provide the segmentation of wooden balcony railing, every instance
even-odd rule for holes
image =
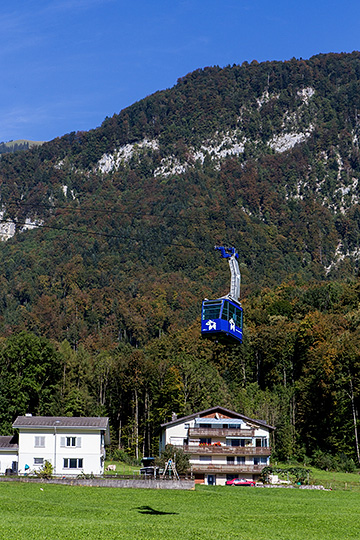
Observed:
[[[209,463],[211,464],[191,464],[191,466],[193,473],[223,473],[236,474],[240,476],[245,473],[260,473],[265,466],[266,465],[242,465],[234,464],[218,465]]]
[[[227,455],[250,456],[270,456],[271,452],[271,448],[267,447],[254,447],[250,446],[240,447],[225,446],[209,445],[207,446],[193,445],[183,445],[179,447],[187,454],[206,455]]]
[[[193,428],[189,427],[189,438],[202,437],[208,437],[221,438],[229,436],[237,436],[240,438],[253,437],[255,433],[255,430],[244,430],[233,428],[225,428],[227,429],[219,428]]]

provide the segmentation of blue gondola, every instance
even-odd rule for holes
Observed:
[[[204,299],[202,306],[201,333],[203,337],[226,343],[242,343],[243,315],[243,310],[239,301],[240,291],[240,273],[237,261],[238,255],[234,248],[216,247],[214,248],[220,250],[223,258],[228,258],[231,272],[231,282],[230,293],[223,297],[213,300]]]

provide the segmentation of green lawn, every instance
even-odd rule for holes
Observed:
[[[319,484],[323,485],[326,488],[346,490],[351,490],[360,492],[360,477],[359,473],[351,473],[339,472],[325,471],[318,469],[310,468],[311,472],[312,483]]]
[[[207,540],[211,539],[222,540],[238,539],[245,540],[319,540],[358,539],[360,528],[359,504],[360,493],[348,491],[309,491],[294,489],[243,488],[199,486],[195,491],[184,491],[79,487],[0,482],[0,538],[20,540],[61,540],[65,539],[108,540],[122,539],[137,540]]]
[[[117,474],[122,475],[139,475],[140,471],[141,465],[133,466],[122,462],[109,460],[106,460],[104,465],[105,475],[112,475]],[[108,465],[116,465],[116,473],[112,471],[107,471],[105,470]]]

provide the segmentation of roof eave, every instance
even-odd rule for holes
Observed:
[[[270,430],[274,430],[277,429],[273,426],[269,425],[265,422],[260,421],[255,419],[253,419],[244,415],[220,406],[216,406],[208,409],[203,410],[184,417],[178,418],[177,419],[160,425],[160,429],[167,427],[174,426],[195,418],[199,416],[204,415],[211,412],[219,410],[224,412],[227,414],[231,414],[236,417],[266,428]]]

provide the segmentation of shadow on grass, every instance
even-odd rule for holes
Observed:
[[[174,512],[167,512],[156,510],[149,506],[141,506],[134,509],[139,511],[138,512],[142,514],[157,515],[178,515],[178,513]]]

